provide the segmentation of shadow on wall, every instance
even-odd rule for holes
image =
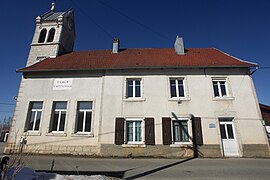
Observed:
[[[191,141],[192,142],[192,146],[189,146],[187,147],[193,150],[193,158],[202,157],[203,157],[203,153],[200,152],[198,148],[198,144],[195,142],[197,142],[196,140],[196,136],[193,135],[197,132],[195,132],[195,128],[193,126],[193,122],[192,124],[192,131],[193,137],[191,137],[187,130],[188,129],[183,128],[183,126],[180,126],[181,129],[184,134],[188,136],[188,137]],[[179,119],[173,111],[172,114],[175,120],[179,120]]]

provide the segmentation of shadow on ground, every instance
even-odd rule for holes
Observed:
[[[163,166],[147,171],[136,175],[134,175],[130,177],[125,178],[125,179],[130,180],[136,179],[139,178],[155,173],[159,171],[164,170],[171,167],[184,163],[193,159],[195,158],[193,157],[191,158],[190,158],[183,160],[173,163]]]
[[[55,170],[52,172],[53,171],[43,170],[36,170],[36,172],[37,172],[56,173],[62,175],[89,175],[87,176],[94,175],[101,175],[123,179],[131,180],[143,177],[157,172],[181,164],[191,160],[195,158],[194,157],[190,158],[179,161],[166,165],[149,170],[148,171],[133,175],[129,177],[125,177],[125,173],[134,169],[130,169],[122,171],[61,171]]]

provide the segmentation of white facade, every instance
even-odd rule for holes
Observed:
[[[192,138],[192,116],[201,117],[203,144],[201,150],[201,156],[222,156],[224,152],[221,137],[219,123],[223,117],[231,119],[234,126],[234,133],[238,150],[238,156],[261,156],[268,155],[268,147],[263,128],[256,95],[253,85],[252,79],[248,74],[247,69],[235,69],[182,69],[156,70],[112,71],[92,73],[75,76],[70,74],[60,75],[50,75],[41,77],[25,76],[22,80],[14,116],[14,120],[10,135],[9,143],[16,143],[19,137],[24,137],[28,140],[24,150],[39,153],[80,154],[110,156],[122,156],[127,153],[136,156],[151,156],[147,150],[149,146],[145,145],[144,122],[142,121],[141,143],[128,144],[127,142],[120,146],[124,154],[114,145],[115,139],[115,119],[120,116],[127,120],[132,119],[142,120],[148,117],[154,118],[155,147],[164,148],[162,137],[162,118],[166,117],[186,119],[188,124],[188,133]],[[93,103],[92,113],[91,132],[83,134],[75,133],[77,101],[89,101]],[[64,132],[58,133],[51,133],[49,127],[52,120],[52,106],[54,101],[66,101],[67,105]],[[29,102],[43,101],[41,120],[38,132],[24,132],[23,128],[26,122]],[[141,79],[141,97],[126,98],[127,88],[126,84],[128,79]],[[170,78],[178,78],[183,79],[184,89],[184,97],[176,98],[171,98],[170,85]],[[225,79],[227,96],[219,97],[214,97],[213,79]],[[173,143],[168,147],[174,150],[183,151],[183,147],[192,146],[192,140],[180,144]],[[167,150],[153,151],[153,156],[184,156]],[[55,80],[70,80],[69,88],[54,89]],[[102,149],[103,145],[110,149],[116,149],[109,152]],[[249,152],[249,145],[257,151]],[[260,152],[256,146],[265,148]],[[213,147],[218,149],[213,153]],[[189,151],[188,155],[193,154]]]

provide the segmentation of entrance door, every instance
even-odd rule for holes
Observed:
[[[230,120],[225,121],[221,120],[220,123],[220,131],[222,143],[223,148],[224,156],[239,156],[238,147],[237,141],[235,136],[234,125],[232,121]]]

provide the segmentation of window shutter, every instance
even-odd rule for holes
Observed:
[[[49,132],[53,131],[52,130],[54,117],[55,115],[55,108],[56,104],[54,101],[53,103],[51,111],[51,114],[49,128]]]
[[[145,144],[148,145],[155,145],[155,138],[154,123],[154,118],[145,118]]]
[[[116,118],[115,125],[115,143],[116,145],[120,145],[124,144],[124,118]]]
[[[31,112],[33,105],[34,104],[30,102],[29,105],[27,112],[26,120],[24,130],[24,132],[27,132],[28,131],[28,127],[30,120]]]
[[[193,138],[193,143],[197,145],[203,145],[203,138],[202,133],[201,122],[201,118],[199,117],[193,117],[192,122]]]
[[[78,122],[79,110],[78,112],[79,106],[79,102],[77,101],[76,111],[75,122],[74,133],[77,133]]]
[[[163,141],[163,145],[170,145],[172,142],[171,127],[171,119],[169,118],[162,118],[162,125]]]

